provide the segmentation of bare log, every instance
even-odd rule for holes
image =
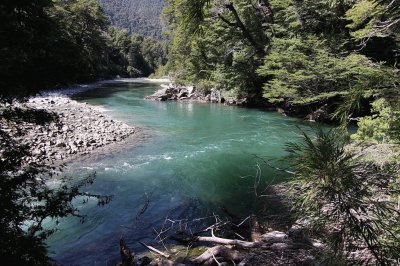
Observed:
[[[212,236],[213,237],[207,237],[201,236],[196,238],[197,241],[208,242],[226,245],[231,245],[240,247],[245,248],[253,248],[259,246],[259,243],[257,242],[250,242],[241,240],[233,239],[229,239]]]
[[[166,258],[168,258],[171,256],[157,249],[142,242],[138,242],[142,245],[149,249],[149,250],[154,252]]]
[[[228,248],[224,246],[217,246],[210,248],[202,254],[193,260],[194,263],[201,264],[207,264],[207,262],[212,262],[214,261],[216,257],[221,257],[225,259],[226,260],[231,260],[235,261],[239,260],[243,260],[244,256],[237,251]]]

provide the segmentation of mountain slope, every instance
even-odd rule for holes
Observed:
[[[165,0],[98,0],[105,12],[110,18],[112,24],[118,27],[129,29],[130,33],[140,33],[147,36],[160,36],[161,32],[160,17],[162,10],[165,5]]]

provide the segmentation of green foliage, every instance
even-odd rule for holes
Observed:
[[[57,24],[58,32],[59,36],[49,36],[50,39],[60,37],[64,45],[58,48],[56,56],[58,57],[60,67],[56,67],[56,71],[61,71],[57,75],[56,82],[65,81],[77,81],[94,80],[102,70],[105,55],[106,45],[106,40],[103,33],[106,29],[108,24],[108,20],[95,0],[70,0],[66,1],[59,1],[55,2],[55,8],[49,11],[49,16],[53,18]],[[60,50],[64,48],[65,46],[67,50]]]
[[[280,38],[285,37],[294,37],[297,33],[301,32],[302,24],[300,20],[300,15],[298,11],[294,5],[293,1],[288,0],[284,1],[280,0],[271,0],[270,2],[274,12],[275,16],[275,23],[273,26],[275,36]]]
[[[400,213],[396,206],[399,193],[398,177],[393,169],[380,169],[373,165],[357,160],[356,156],[346,152],[345,148],[349,139],[343,135],[343,131],[332,130],[325,132],[319,129],[314,140],[303,132],[301,143],[291,143],[286,147],[289,154],[289,161],[296,173],[290,185],[296,201],[294,208],[301,217],[306,217],[307,221],[318,231],[322,230],[336,253],[344,252],[344,254],[366,246],[380,265],[389,265],[395,262],[400,253],[399,229]]]
[[[145,37],[141,43],[140,52],[144,59],[148,65],[149,70],[150,68],[150,73],[147,73],[144,75],[148,75],[155,72],[157,68],[162,66],[166,64],[167,60],[166,58],[168,51],[167,43],[164,41],[159,41],[159,40],[152,37]]]
[[[345,17],[348,20],[352,22],[346,26],[352,30],[352,36],[357,39],[360,39],[374,37],[385,37],[391,34],[400,34],[398,27],[400,24],[400,12],[398,6],[397,7],[395,1],[387,1],[365,0],[359,0],[346,12]]]
[[[224,90],[234,90],[244,94],[258,91],[262,81],[254,72],[261,62],[264,46],[268,41],[259,12],[256,12],[250,1],[240,0],[228,2],[220,1],[202,1],[170,0],[164,10],[163,18],[168,24],[168,34],[172,39],[169,52],[168,69],[176,81],[181,82],[203,84]]]
[[[400,57],[399,51],[400,47],[400,10],[398,1],[384,0],[357,0],[353,6],[346,12],[344,17],[350,22],[347,26],[350,31],[351,36],[358,42],[362,50],[360,52],[377,59],[377,60],[386,61],[391,65],[396,65]]]
[[[381,71],[379,65],[374,63],[363,55],[355,54],[351,54],[345,57],[335,56],[327,47],[323,41],[316,37],[310,36],[306,38],[275,38],[270,53],[266,56],[264,65],[259,68],[258,73],[268,78],[264,86],[264,97],[271,102],[291,102],[296,104],[307,103],[323,98],[329,95],[331,97],[339,95],[348,91],[352,88],[361,86],[367,90],[379,86],[386,80],[384,75]],[[322,96],[316,98],[317,94]]]
[[[44,228],[43,223],[46,218],[56,221],[60,218],[72,215],[78,217],[83,221],[84,217],[72,203],[73,199],[79,199],[85,202],[91,197],[97,198],[99,203],[103,205],[110,201],[112,197],[93,195],[81,192],[81,188],[93,183],[94,175],[89,176],[79,181],[74,181],[70,178],[57,177],[58,186],[49,186],[49,182],[55,180],[54,172],[61,170],[35,163],[27,163],[26,159],[31,156],[28,146],[19,144],[13,139],[4,130],[0,129],[0,224],[1,228],[0,235],[0,257],[10,265],[45,265],[50,264],[45,243],[46,238],[54,232],[57,228]],[[52,115],[41,112],[23,111],[18,109],[9,111],[3,116],[8,119],[27,121],[33,123],[47,123],[52,120]]]
[[[247,0],[225,1],[205,1],[169,0],[163,14],[164,20],[168,26],[167,34],[172,39],[170,49],[169,60],[164,72],[169,72],[176,81],[184,83],[204,84],[222,90],[233,90],[239,95],[253,94],[262,95],[271,103],[277,105],[287,103],[299,106],[329,103],[339,107],[334,117],[346,122],[351,116],[368,113],[368,101],[381,98],[398,100],[398,72],[395,67],[399,60],[399,35],[397,26],[400,21],[399,7],[396,1],[359,0],[355,1],[339,0],[298,1],[288,0],[255,1]],[[259,12],[258,6],[261,2],[270,7],[273,17],[272,21]],[[263,91],[259,90],[263,83]],[[257,46],[264,46],[261,50]]]
[[[365,140],[372,141],[380,143],[388,143],[392,142],[399,143],[400,141],[400,111],[399,107],[392,107],[384,98],[380,98],[372,103],[372,110],[373,114],[369,116],[362,117],[358,123],[358,128],[357,133],[352,136],[355,140]]]
[[[212,1],[208,0],[199,0],[197,1],[183,0],[173,2],[179,12],[179,17],[181,25],[190,33],[195,33],[199,30],[202,30],[200,26],[205,18],[205,10],[206,4],[208,4]]]

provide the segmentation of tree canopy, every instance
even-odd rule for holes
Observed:
[[[163,14],[171,42],[167,69],[176,80],[185,83],[193,83],[206,90],[213,88],[230,91],[240,97],[254,97],[266,99],[271,105],[295,108],[309,108],[334,102],[333,111],[337,110],[335,118],[342,117],[346,120],[373,112],[373,116],[360,119],[361,128],[371,120],[376,120],[385,116],[382,108],[371,107],[374,100],[385,99],[385,113],[397,114],[398,110],[400,77],[398,67],[400,41],[399,36],[400,15],[398,1],[376,1],[370,0],[348,1],[336,1],[320,0],[316,1],[270,0],[257,1],[253,0],[207,0],[194,2],[185,0],[169,0]],[[387,125],[394,130],[398,124],[397,120]],[[367,138],[374,139],[374,133],[369,132]],[[361,104],[350,100],[365,99]]]

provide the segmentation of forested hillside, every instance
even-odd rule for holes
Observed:
[[[129,29],[129,33],[139,33],[146,36],[161,36],[160,16],[164,6],[165,6],[165,0],[98,0],[105,12],[110,18],[112,24],[118,27]]]

